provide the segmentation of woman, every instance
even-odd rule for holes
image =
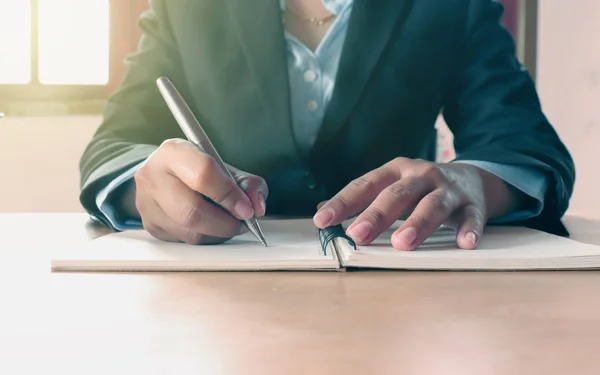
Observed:
[[[81,159],[82,187],[81,202],[91,215],[120,231],[143,225],[155,238],[199,244],[223,241],[242,232],[240,221],[254,214],[315,214],[315,226],[324,227],[357,215],[347,232],[360,245],[368,244],[400,217],[407,216],[406,222],[395,232],[391,242],[396,249],[413,250],[443,222],[456,226],[458,247],[475,249],[487,222],[521,224],[560,234],[567,234],[560,222],[573,190],[574,168],[570,155],[541,110],[533,82],[516,59],[513,39],[501,24],[502,8],[498,1],[370,0],[272,0],[175,1],[151,0],[151,9],[139,19],[143,34],[138,51],[128,59],[128,73],[106,107],[104,120]],[[181,91],[242,187],[229,182],[210,157],[194,149],[184,137],[154,85],[159,76],[168,76]],[[440,111],[454,134],[457,159],[447,164],[435,164],[435,121]]]

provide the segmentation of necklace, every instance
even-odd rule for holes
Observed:
[[[287,7],[286,6],[286,10],[296,17],[303,21],[308,22],[309,22],[318,26],[322,26],[329,21],[335,17],[335,15],[333,14],[328,14],[327,16],[319,18],[317,17],[303,17],[297,14]]]

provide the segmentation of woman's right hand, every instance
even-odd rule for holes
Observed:
[[[246,231],[241,221],[254,215],[258,217],[265,215],[268,188],[264,179],[229,166],[229,170],[237,182],[232,181],[212,157],[204,153],[191,143],[181,139],[166,140],[135,173],[135,207],[146,230],[156,238],[167,241],[195,244],[206,244],[223,242]]]

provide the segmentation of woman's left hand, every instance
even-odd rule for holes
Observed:
[[[438,164],[420,160],[397,158],[353,181],[332,198],[321,206],[314,218],[315,225],[320,228],[338,224],[354,216],[359,215],[347,229],[347,234],[359,245],[366,245],[374,240],[397,220],[408,215],[408,219],[392,234],[392,245],[399,250],[414,250],[437,229],[443,224],[449,225],[457,230],[457,246],[464,249],[475,249],[481,237],[485,224],[489,219],[502,216],[518,208],[522,204],[523,195],[492,174],[470,164],[457,162],[445,164]]]

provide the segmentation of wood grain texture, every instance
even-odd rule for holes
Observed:
[[[600,361],[596,353],[600,343],[600,272],[536,272],[457,273],[450,272],[238,273],[51,274],[48,263],[50,250],[65,244],[76,244],[106,233],[103,228],[88,222],[84,214],[0,214],[0,357],[0,374],[46,373],[77,374],[372,374],[596,374]],[[586,241],[600,244],[600,220],[568,218],[568,225],[577,240],[579,227]]]

